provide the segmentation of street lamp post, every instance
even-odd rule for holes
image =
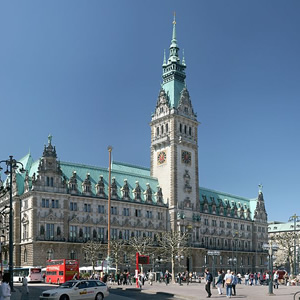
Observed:
[[[270,270],[269,271],[270,275],[269,276],[269,290],[268,294],[270,295],[274,295],[273,290],[273,252],[277,250],[278,250],[278,246],[276,244],[272,244],[272,242],[268,243],[270,244],[263,244],[263,249],[268,251],[269,257]]]
[[[12,291],[14,291],[13,284],[13,213],[12,200],[13,202],[12,193],[12,186],[13,174],[13,170],[16,170],[21,166],[20,172],[25,172],[25,170],[22,163],[17,161],[12,157],[14,156],[9,156],[9,159],[0,161],[0,164],[5,162],[6,166],[6,171],[3,173],[6,175],[10,175],[9,190],[9,262],[10,286]],[[0,165],[0,171],[3,169]]]
[[[289,222],[292,221],[294,222],[294,238],[293,236],[294,242],[294,269],[293,267],[294,271],[293,274],[296,278],[297,275],[297,271],[296,268],[297,270],[296,264],[297,264],[296,247],[296,222],[299,222],[300,220],[300,216],[298,216],[295,214],[289,218]]]

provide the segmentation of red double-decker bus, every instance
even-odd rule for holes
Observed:
[[[59,259],[55,260],[47,260],[46,273],[46,282],[48,283],[52,283],[61,284],[72,279],[76,273],[79,275],[79,261],[74,259]]]

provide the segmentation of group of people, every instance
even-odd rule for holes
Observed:
[[[233,271],[227,270],[227,271],[226,275],[224,271],[220,270],[219,272],[218,270],[218,277],[216,283],[218,291],[218,294],[222,296],[223,292],[222,288],[226,287],[226,297],[231,298],[231,296],[235,296],[236,294],[236,286],[240,281],[241,277],[236,275]],[[207,294],[207,298],[209,298],[212,296],[211,289],[211,285],[213,281],[213,277],[209,270],[210,269],[205,269],[205,275],[206,273],[205,280],[205,287]]]

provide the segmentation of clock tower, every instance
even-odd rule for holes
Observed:
[[[151,175],[158,178],[159,184],[162,189],[164,201],[168,203],[170,214],[171,229],[175,230],[179,219],[185,219],[185,226],[192,222],[194,212],[199,210],[199,187],[198,164],[198,137],[197,133],[198,125],[197,117],[193,110],[189,93],[186,86],[185,80],[186,76],[185,71],[186,67],[184,55],[180,61],[179,54],[179,50],[176,37],[176,22],[174,16],[172,37],[168,61],[164,53],[162,82],[154,113],[151,120]]]

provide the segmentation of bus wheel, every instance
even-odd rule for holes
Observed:
[[[98,293],[95,298],[95,300],[102,300],[103,298],[103,294],[102,293]]]
[[[68,295],[64,295],[66,294],[62,295],[59,299],[60,300],[69,300],[69,299]]]

